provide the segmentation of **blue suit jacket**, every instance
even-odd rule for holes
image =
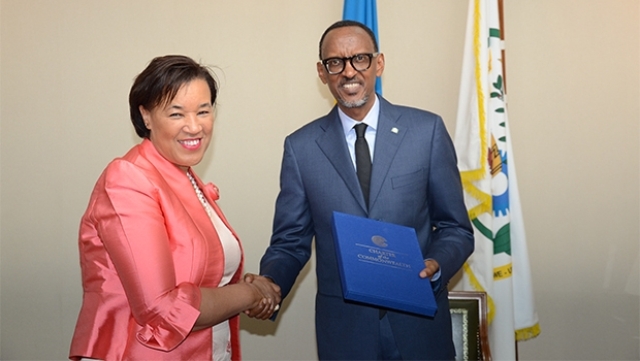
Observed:
[[[348,150],[336,107],[327,115],[304,126],[286,138],[280,181],[281,190],[277,199],[271,243],[261,261],[261,274],[270,276],[282,289],[283,296],[287,295],[310,256],[314,236],[317,260],[316,333],[319,359],[376,359],[380,312],[376,308],[343,300],[332,230],[332,212],[337,211],[412,227],[416,230],[423,256],[437,260],[441,270],[440,279],[434,283],[439,310],[434,318],[389,311],[388,315],[398,347],[404,359],[453,359],[453,347],[446,284],[473,251],[474,244],[472,230],[464,203],[454,147],[440,117],[427,111],[394,105],[380,97],[380,111],[372,169],[370,205],[367,209]]]

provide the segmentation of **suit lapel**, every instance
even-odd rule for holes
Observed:
[[[397,122],[401,115],[394,106],[379,96],[380,104],[380,110],[374,155],[373,159],[370,195],[370,208],[375,204],[385,179],[387,177],[390,167],[402,141],[407,133],[408,129]]]
[[[324,122],[319,126],[325,131],[316,140],[319,147],[332,164],[339,175],[343,180],[355,199],[357,199],[362,208],[367,211],[365,203],[351,158],[349,154],[343,129],[337,111],[337,107],[334,107],[330,113],[324,118]]]
[[[183,208],[172,209],[170,216],[175,224],[185,227],[192,223],[206,239],[217,239],[217,233],[204,208],[197,197],[194,188],[186,175],[183,171],[160,155],[151,142],[146,138],[141,145],[141,155],[148,160],[150,165],[156,170],[156,174],[165,182],[167,188],[177,197]],[[198,264],[194,263],[191,270],[198,270],[193,275],[194,282],[198,283],[207,282],[214,284],[213,280],[221,280],[224,262],[206,263],[207,257],[194,257],[194,262],[201,262]],[[220,241],[210,242],[192,242],[194,249],[194,255],[222,254],[222,247]],[[191,222],[181,222],[179,217],[191,217]],[[206,270],[211,267],[215,268],[213,273]],[[214,195],[207,190],[207,196]]]

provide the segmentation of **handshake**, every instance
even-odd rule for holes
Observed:
[[[252,289],[255,302],[252,307],[244,311],[247,316],[262,320],[270,319],[274,312],[278,311],[280,307],[281,297],[281,292],[280,287],[269,278],[255,274],[247,273],[240,281],[240,283],[245,283]]]

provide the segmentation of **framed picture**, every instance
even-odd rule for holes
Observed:
[[[452,323],[453,340],[456,352],[456,360],[464,361],[469,360],[491,360],[491,354],[488,340],[487,321],[487,308],[486,293],[482,292],[460,291],[449,291],[449,301]]]

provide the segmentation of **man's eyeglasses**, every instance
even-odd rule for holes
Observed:
[[[350,57],[341,58],[339,57],[328,58],[321,61],[328,73],[332,75],[339,74],[343,72],[345,68],[346,62],[349,61],[352,67],[357,71],[361,72],[366,70],[370,67],[373,58],[379,55],[379,53],[364,53],[360,54],[357,54]]]

